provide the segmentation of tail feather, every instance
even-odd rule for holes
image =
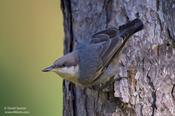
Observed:
[[[120,36],[124,38],[127,37],[128,37],[137,32],[143,29],[143,22],[139,19],[138,18],[134,20],[127,23],[126,24],[119,27],[120,35]]]

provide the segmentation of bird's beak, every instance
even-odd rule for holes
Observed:
[[[42,71],[45,72],[49,72],[53,70],[54,69],[53,66],[49,66],[49,67],[43,69]]]

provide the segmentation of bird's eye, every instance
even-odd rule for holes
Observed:
[[[62,64],[62,67],[65,67],[65,64]]]

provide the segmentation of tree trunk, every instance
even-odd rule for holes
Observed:
[[[118,63],[114,62],[111,63],[113,68],[116,72],[114,77],[115,81],[113,84],[115,86],[106,92],[87,88],[82,88],[64,80],[64,116],[175,116],[175,51],[174,47],[175,37],[175,0],[62,0],[62,10],[64,17],[65,43],[64,44],[65,49],[64,53],[70,52],[74,49],[76,40],[87,39],[97,32],[112,27],[116,27],[138,17],[144,22],[144,29],[131,37],[121,55]]]

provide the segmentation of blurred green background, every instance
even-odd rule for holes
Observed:
[[[3,107],[9,107],[21,106],[26,107],[30,114],[27,114],[27,116],[62,116],[62,79],[53,73],[45,73],[41,72],[42,68],[50,64],[58,57],[62,55],[63,49],[63,21],[61,12],[60,7],[60,0],[0,0],[0,116],[5,116]],[[14,114],[10,114],[10,116],[17,116]],[[17,114],[23,116],[25,114]]]

